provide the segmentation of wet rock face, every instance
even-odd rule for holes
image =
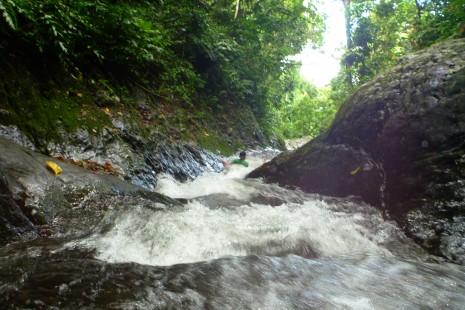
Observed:
[[[353,196],[361,196],[367,202],[377,206],[381,203],[379,190],[384,178],[382,167],[366,152],[352,148],[344,144],[333,145],[315,141],[308,147],[303,147],[295,151],[281,154],[277,158],[251,173],[248,177],[265,177],[266,181],[299,188],[308,192],[340,197]]]
[[[37,230],[29,218],[23,213],[21,205],[13,197],[11,192],[8,188],[5,180],[0,180],[0,246],[3,246],[13,241],[18,240],[27,236],[31,238],[37,237],[39,235]]]
[[[103,208],[113,197],[143,197],[148,200],[166,206],[181,205],[178,201],[108,175],[96,173],[74,165],[54,159],[32,151],[0,136],[0,247],[12,242],[37,237],[41,235],[49,236],[58,232],[64,234],[65,230],[76,229],[85,230],[94,225],[111,206]],[[94,205],[98,206],[98,210],[82,209],[82,202],[90,199],[98,199]],[[55,175],[47,166],[47,161],[55,161],[63,171]],[[54,222],[58,217],[62,220]]]
[[[441,43],[401,59],[398,65],[361,87],[340,109],[333,124],[325,136],[309,143],[292,153],[283,155],[251,173],[248,177],[261,177],[270,182],[299,187],[305,191],[336,196],[358,195],[366,201],[382,208],[400,223],[409,236],[434,253],[460,263],[465,263],[465,251],[462,240],[465,236],[465,230],[462,219],[465,215],[465,193],[463,186],[465,179],[465,39],[459,39]]]
[[[143,137],[138,129],[114,119],[114,129],[104,128],[99,135],[92,134],[82,128],[70,133],[64,131],[60,133],[63,142],[49,142],[47,146],[47,152],[53,156],[62,156],[76,160],[90,160],[102,165],[109,162],[126,180],[150,190],[156,190],[158,173],[168,173],[181,181],[193,179],[205,171],[221,171],[223,167],[221,161],[215,154],[183,141],[174,142],[161,135],[155,133],[148,137]]]

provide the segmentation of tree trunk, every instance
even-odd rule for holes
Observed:
[[[421,13],[422,7],[418,0],[415,0],[415,3],[417,8],[417,12],[418,18],[422,19],[421,18]]]
[[[351,49],[352,45],[351,36],[351,10],[350,8],[351,0],[342,0],[344,7],[345,24],[346,28],[346,36],[347,40],[346,45],[347,45],[347,49]]]
[[[351,29],[351,10],[350,8],[351,0],[342,0],[344,8],[345,23],[346,31],[346,47],[349,52],[352,48]],[[346,79],[349,85],[353,85],[352,80],[352,75],[350,69],[350,64],[349,66],[346,61],[346,63]]]
[[[237,0],[236,3],[236,7],[234,19],[236,19],[238,17],[240,6],[240,0]]]

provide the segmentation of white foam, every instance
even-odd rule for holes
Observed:
[[[295,253],[303,255],[314,252],[324,257],[347,256],[364,253],[383,255],[389,255],[388,251],[377,245],[373,239],[366,237],[372,234],[357,223],[358,219],[345,214],[337,214],[325,209],[320,201],[308,201],[304,205],[284,204],[278,207],[272,207],[268,205],[258,205],[211,209],[194,200],[181,210],[171,211],[155,212],[142,208],[131,209],[118,216],[116,225],[104,235],[96,236],[92,242],[99,249],[99,258],[114,262],[124,262],[131,261],[145,264],[166,265],[203,261],[231,255],[240,256],[251,254],[273,255],[277,253]]]
[[[166,175],[161,175],[158,182],[157,191],[168,196],[178,198],[184,198],[188,199],[212,194],[223,193],[239,199],[248,199],[253,189],[245,187],[238,182],[237,180],[242,178],[252,170],[238,165],[233,165],[229,170],[222,173],[206,173],[194,180],[183,183],[174,180],[172,176]]]
[[[306,256],[331,257],[372,254],[384,256],[390,256],[389,251],[379,245],[389,236],[385,233],[388,229],[379,232],[364,226],[364,220],[370,220],[369,215],[355,213],[333,212],[322,200],[310,197],[303,204],[285,203],[277,207],[264,204],[250,203],[242,206],[214,208],[202,204],[198,201],[191,201],[182,208],[162,211],[155,211],[141,206],[129,207],[119,212],[114,220],[116,224],[103,235],[98,234],[86,241],[91,246],[95,246],[99,253],[99,258],[114,262],[135,262],[154,265],[169,265],[210,260],[226,256],[242,256],[251,254],[272,255],[280,255],[290,253]],[[190,182],[182,183],[167,175],[160,177],[158,188],[161,193],[178,198],[191,198],[216,194],[224,194],[246,202],[260,188],[252,182],[245,182],[236,176],[243,177],[250,169],[240,166],[233,166],[225,173],[213,173],[205,174]],[[378,218],[376,222],[392,225]],[[286,194],[281,191],[276,186],[276,193]],[[296,192],[289,191],[290,195]]]

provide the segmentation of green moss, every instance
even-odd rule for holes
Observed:
[[[55,96],[51,99],[39,96],[35,96],[25,99],[16,99],[5,108],[8,112],[0,121],[5,124],[16,124],[20,130],[27,135],[39,146],[45,141],[56,140],[60,139],[59,131],[62,129],[69,132],[81,127],[89,128],[89,132],[98,132],[98,130],[110,124],[109,117],[102,111],[92,105],[88,99],[84,99],[84,95],[70,91],[65,92],[63,91]]]
[[[463,92],[465,88],[465,68],[461,69],[455,73],[456,77],[450,81],[452,82],[449,82],[445,83],[445,89],[447,93],[452,94],[457,94]]]
[[[233,155],[240,146],[236,143],[231,144],[222,136],[220,136],[215,133],[209,133],[208,136],[204,132],[204,137],[200,136],[197,140],[200,147],[207,149],[213,152],[219,151],[222,155],[228,156]]]
[[[0,78],[0,125],[16,125],[22,133],[29,137],[40,151],[47,152],[46,144],[52,141],[60,143],[62,138],[60,132],[72,132],[79,128],[87,129],[90,134],[98,135],[105,128],[113,128],[112,118],[122,118],[128,130],[146,139],[155,134],[177,141],[193,141],[203,148],[229,156],[244,148],[244,143],[241,138],[244,134],[251,136],[255,133],[250,123],[255,120],[249,108],[242,105],[236,105],[231,102],[218,102],[217,98],[205,98],[193,105],[185,102],[178,98],[162,98],[147,90],[143,97],[139,97],[130,86],[120,84],[97,75],[82,80],[82,76],[71,78],[66,74],[60,73],[42,79],[24,69],[6,71]]]

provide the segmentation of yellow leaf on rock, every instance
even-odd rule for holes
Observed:
[[[357,167],[352,171],[351,172],[352,175],[354,175],[360,171],[361,169],[361,167],[359,166]]]
[[[62,172],[62,170],[60,166],[59,165],[52,161],[46,161],[48,169],[54,173],[54,174],[58,174]]]

